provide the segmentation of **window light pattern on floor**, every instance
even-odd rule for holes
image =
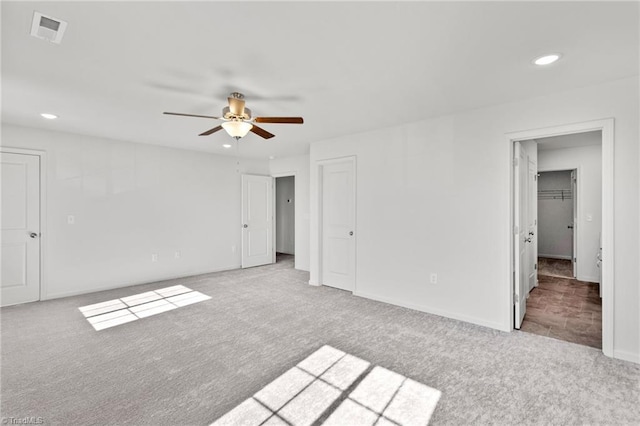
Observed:
[[[323,425],[331,426],[358,425],[427,425],[441,395],[440,391],[378,366],[372,367],[368,362],[329,346],[324,346],[265,387],[254,395],[213,423],[212,426],[241,425],[249,426],[270,425],[287,425],[300,426],[311,425],[324,418]]]
[[[174,286],[95,304],[78,308],[93,327],[98,331],[178,308],[184,306],[211,299],[209,296],[180,285]]]

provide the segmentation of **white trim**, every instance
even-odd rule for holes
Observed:
[[[504,327],[504,324],[492,321],[487,321],[471,316],[463,315],[453,312],[430,307],[421,304],[409,303],[391,298],[377,295],[365,292],[355,292],[354,290],[353,295],[360,297],[406,308],[439,316],[450,319],[457,320],[501,331],[509,332],[510,330]]]
[[[547,258],[554,259],[567,260],[571,260],[571,256],[558,255],[546,254],[538,254],[537,258]]]
[[[599,282],[599,278],[598,277],[584,276],[580,276],[576,277],[576,280],[584,282],[594,283],[598,283]]]
[[[156,283],[160,283],[164,281],[179,279],[189,279],[187,278],[213,273],[241,269],[241,265],[236,265],[232,266],[207,270],[202,272],[197,272],[186,275],[182,274],[165,276],[149,282],[148,280],[131,282],[122,285],[108,286],[83,290],[58,293],[50,294],[47,298],[41,300],[49,300],[86,294],[91,294],[99,292],[125,288]]]
[[[7,147],[0,147],[0,152],[26,155],[39,156],[40,198],[40,213],[39,217],[40,223],[40,279],[39,300],[45,300],[48,298],[47,287],[47,252],[48,232],[47,227],[47,175],[48,170],[47,165],[47,152],[43,150],[28,149]]]
[[[614,358],[634,363],[639,364],[640,364],[640,354],[635,353],[626,351],[618,350],[614,349],[613,356]]]
[[[322,213],[323,205],[322,201],[323,195],[322,179],[324,166],[334,164],[345,162],[351,162],[353,173],[353,189],[354,205],[353,218],[355,237],[354,242],[355,246],[354,271],[354,287],[352,293],[356,295],[357,287],[357,241],[358,237],[357,220],[357,155],[348,155],[345,156],[327,159],[316,160],[314,167],[317,178],[317,189],[316,193],[317,201],[317,216],[318,220],[317,229],[317,255],[318,275],[317,284],[309,282],[312,285],[323,285],[323,279],[322,275],[323,265],[322,253],[323,221],[323,215]]]
[[[294,171],[292,171],[290,172],[273,173],[272,172],[271,177],[276,178],[285,177],[296,176],[296,172]]]
[[[614,353],[614,263],[614,148],[614,118],[604,119],[515,132],[505,134],[506,141],[505,152],[508,158],[505,162],[505,169],[506,177],[510,183],[510,219],[508,225],[509,248],[506,261],[509,287],[505,289],[505,298],[508,302],[503,303],[506,311],[508,309],[507,321],[509,329],[513,329],[513,290],[514,286],[513,273],[513,242],[511,237],[513,226],[513,177],[511,172],[513,152],[513,143],[517,141],[594,131],[602,131],[602,236],[603,258],[607,260],[602,265],[602,342],[603,352],[606,356],[615,357],[617,352]]]

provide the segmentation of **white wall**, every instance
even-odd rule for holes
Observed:
[[[311,283],[319,282],[319,249],[317,161],[351,155],[357,156],[357,257],[356,294],[508,331],[512,318],[510,274],[511,147],[507,140],[506,133],[615,117],[615,239],[614,356],[640,362],[639,274],[638,175],[638,78],[629,78],[601,85],[513,103],[506,104],[315,143],[311,147]],[[438,272],[438,285],[429,285],[429,272]]]
[[[309,155],[299,156],[270,160],[269,165],[270,171],[272,176],[295,175],[295,268],[302,270],[309,271],[310,260],[309,253],[310,244],[309,185]]]
[[[537,200],[538,212],[538,233],[539,239],[538,256],[570,260],[572,256],[573,246],[573,231],[567,227],[573,222],[573,201],[571,195],[571,171],[562,171],[540,172],[538,180],[538,191],[551,191],[556,190],[565,191],[566,197],[561,196],[543,197]]]
[[[295,254],[295,177],[293,176],[276,178],[276,251],[280,253],[291,254]]]
[[[2,124],[2,146],[44,150],[47,154],[47,191],[46,234],[42,235],[45,248],[45,263],[43,289],[43,298],[53,298],[146,282],[239,267],[241,262],[241,238],[240,221],[241,197],[240,172],[268,174],[268,161],[242,161],[238,169],[235,159],[197,152],[122,142],[67,133],[45,131]],[[67,215],[75,215],[75,225],[67,225]],[[151,263],[151,253],[159,254],[159,262]],[[179,260],[173,256],[176,250],[182,252]]]
[[[602,151],[601,144],[581,147],[552,150],[543,150],[539,152],[539,170],[578,169],[578,210],[577,255],[578,259],[577,266],[577,279],[582,281],[599,282],[599,270],[596,264],[596,257],[598,253],[600,236],[602,228]],[[622,206],[628,205],[625,200],[616,200]],[[616,152],[619,147],[618,138],[616,138]],[[616,222],[616,231],[621,231],[618,224]],[[616,176],[615,185],[620,186]],[[616,259],[621,254],[616,250]]]

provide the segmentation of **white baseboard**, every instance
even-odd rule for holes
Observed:
[[[640,354],[636,353],[626,352],[628,351],[615,350],[614,348],[613,354],[613,358],[614,358],[634,363],[639,364],[640,364]]]
[[[538,254],[538,257],[541,258],[559,259],[562,260],[571,260],[571,256],[558,255],[546,254]]]
[[[413,303],[409,303],[364,292],[354,292],[353,294],[356,296],[378,301],[411,309],[448,318],[462,321],[498,330],[507,332],[511,331],[510,327],[506,327],[500,323],[477,318],[431,307],[426,306]]]
[[[194,276],[217,272],[221,272],[231,270],[240,269],[242,265],[237,265],[199,272],[186,275],[182,274],[174,276],[169,276],[163,277],[150,281],[147,280],[130,282],[120,285],[114,285],[94,288],[83,290],[49,294],[49,293],[42,295],[41,300],[42,301],[55,299],[93,293],[110,290],[147,284],[177,279],[193,277]]]
[[[319,283],[315,281],[309,280],[309,285],[314,286],[320,286],[320,283]]]
[[[577,276],[576,279],[580,281],[594,283],[599,283],[599,279],[598,277],[582,276]]]

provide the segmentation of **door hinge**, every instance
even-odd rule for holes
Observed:
[[[572,259],[574,260],[574,263],[577,262],[577,258]]]
[[[537,263],[535,264],[534,265],[534,270],[537,270],[537,265],[538,267]]]
[[[518,160],[519,160],[518,158],[514,158],[513,161],[513,166],[518,166]]]

